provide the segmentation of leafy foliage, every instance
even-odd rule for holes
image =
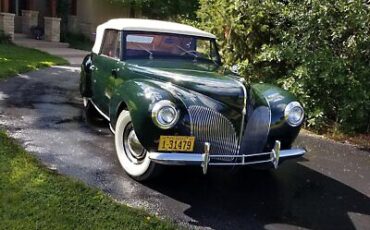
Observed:
[[[153,0],[148,2],[148,3],[143,9],[143,14],[151,18],[161,19],[174,18],[178,17],[184,19],[196,19],[196,12],[199,6],[198,0],[185,0],[187,1],[179,0],[174,0],[158,1]]]
[[[145,6],[149,0],[104,0],[112,4],[114,4],[121,7],[129,7],[138,8],[136,9],[141,8]]]
[[[329,128],[340,129],[346,132],[369,132],[370,124],[370,4],[360,0],[290,0],[200,0],[200,8],[198,12],[199,26],[216,34],[220,38],[221,51],[227,65],[239,64],[241,74],[249,81],[260,81],[276,83],[295,94],[304,105],[307,113],[307,125],[317,130],[325,130]]]
[[[81,33],[66,33],[65,37],[65,41],[68,43],[70,48],[78,49],[87,51],[91,51],[92,47],[93,47],[93,43],[90,38]]]
[[[4,44],[4,43],[6,44],[11,42],[11,40],[10,36],[4,33],[4,31],[0,30],[0,44]]]
[[[117,4],[123,6],[129,6],[137,9],[141,9],[143,14],[147,17],[155,19],[164,19],[177,18],[179,17],[189,19],[196,19],[196,12],[199,6],[199,0],[185,0],[187,1],[179,0],[106,0],[113,4]]]

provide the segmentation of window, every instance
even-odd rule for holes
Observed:
[[[120,59],[121,48],[120,45],[121,41],[120,36],[121,38],[120,33],[116,30],[106,30],[102,46],[101,53],[102,54],[116,59]]]
[[[201,57],[206,59],[210,59],[213,60],[212,55],[212,44],[209,40],[199,39],[197,40],[196,49],[196,53]],[[190,52],[192,52],[191,50]]]
[[[214,39],[197,37],[185,35],[177,35],[157,33],[130,33],[126,35],[126,49],[125,58],[130,59],[154,59],[167,58],[188,59],[194,61],[211,61],[215,63],[219,63],[219,58]]]

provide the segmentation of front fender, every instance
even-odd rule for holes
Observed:
[[[292,94],[278,87],[268,84],[255,84],[251,86],[251,97],[258,98],[255,103],[262,103],[267,104],[271,111],[271,120],[270,129],[268,137],[268,141],[266,149],[272,149],[275,140],[280,140],[283,148],[289,148],[296,138],[298,136],[301,126],[295,127],[290,126],[286,121],[284,115],[284,111],[287,105],[291,102],[298,100]]]
[[[110,106],[110,120],[113,127],[115,126],[119,114],[124,107],[129,111],[136,134],[142,145],[149,151],[155,150],[156,152],[159,142],[159,137],[162,135],[190,135],[190,130],[189,125],[185,123],[187,119],[184,119],[187,115],[186,109],[181,101],[174,97],[170,92],[159,86],[154,82],[149,80],[135,79],[126,82],[116,89],[112,96]],[[154,124],[151,116],[151,112],[154,104],[161,100],[167,100],[171,101],[177,105],[180,111],[180,118],[178,123],[173,128],[166,130],[161,129]]]

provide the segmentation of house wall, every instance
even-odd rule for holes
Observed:
[[[96,27],[110,19],[115,18],[126,18],[130,17],[130,7],[118,7],[106,0],[77,0],[76,3],[77,4],[76,15],[70,15],[68,18],[68,31],[76,33],[81,33],[87,36],[92,38],[92,34],[96,32]],[[50,16],[50,12],[48,0],[34,0],[34,6],[32,10],[39,12],[38,17],[38,26],[44,27],[44,16]],[[15,32],[22,32],[22,15],[15,15]],[[17,0],[23,4],[19,4],[20,8],[20,12],[26,7],[24,2],[29,0]],[[140,17],[142,16],[140,11],[135,11],[135,17]]]
[[[86,36],[90,36],[91,34],[91,21],[93,17],[92,13],[92,5],[95,0],[81,0],[77,1],[77,7],[75,20],[73,28],[78,31],[70,31],[73,32],[80,32]]]
[[[48,3],[45,2],[45,0],[34,0],[34,6],[36,11],[39,11],[38,21],[38,25],[44,27],[44,17],[49,15],[49,8]]]
[[[69,19],[72,32],[79,31],[88,37],[92,37],[92,34],[96,32],[96,27],[110,19],[115,18],[125,18],[129,17],[130,13],[129,7],[126,8],[122,7],[118,7],[107,2],[102,0],[78,0],[77,3],[77,13],[75,17],[70,17]],[[136,12],[135,17],[141,17],[141,12]]]
[[[45,1],[46,0],[34,0],[34,8],[31,10],[37,11],[39,12],[38,19],[38,25],[42,27],[44,27],[44,17],[48,15],[48,10],[49,12],[48,5]],[[21,10],[25,10],[26,9],[24,1],[22,4],[21,0],[17,0],[19,1],[19,9],[20,11],[16,13],[15,20],[15,32],[17,33],[21,33],[22,31],[22,19]]]

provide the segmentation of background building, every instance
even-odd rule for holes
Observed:
[[[0,29],[6,33],[11,35],[15,33],[22,33],[29,34],[31,28],[37,26],[45,29],[45,39],[55,41],[60,39],[60,33],[70,32],[75,33],[81,33],[89,37],[95,32],[96,26],[112,18],[125,17],[141,17],[141,12],[128,7],[117,6],[105,0],[0,0]]]

